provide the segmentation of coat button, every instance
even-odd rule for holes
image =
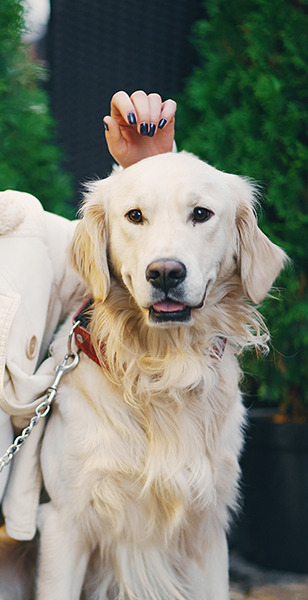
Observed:
[[[38,341],[36,336],[32,336],[28,342],[27,344],[26,351],[26,355],[29,360],[33,359],[36,356],[38,347]]]

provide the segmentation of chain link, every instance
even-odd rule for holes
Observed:
[[[79,322],[74,324],[74,325],[69,334],[68,341],[68,353],[66,354],[62,363],[56,367],[56,375],[52,384],[47,390],[45,399],[36,407],[34,416],[30,420],[29,424],[23,429],[20,435],[18,435],[2,457],[0,457],[0,474],[6,465],[7,467],[20,449],[30,435],[33,429],[39,422],[41,418],[45,418],[50,411],[52,403],[57,393],[59,384],[63,375],[74,369],[79,364],[79,352],[72,351],[72,347],[71,346],[73,333]]]

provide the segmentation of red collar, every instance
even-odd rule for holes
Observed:
[[[227,342],[227,338],[225,337],[217,336],[216,340],[212,347],[211,346],[210,355],[211,358],[220,360],[222,357],[224,353],[226,346]]]
[[[90,358],[99,365],[101,364],[91,340],[90,332],[87,327],[88,327],[90,319],[89,311],[93,303],[93,299],[88,299],[74,316],[73,319],[73,325],[77,324],[77,325],[74,331],[75,337],[75,342],[78,348],[86,354]],[[227,341],[227,337],[217,337],[215,342],[210,351],[210,357],[214,359],[221,359],[224,353]],[[105,345],[101,345],[101,355],[104,356],[105,350]],[[107,369],[108,367],[108,363],[106,357],[103,361]]]
[[[75,342],[78,348],[86,354],[90,358],[100,366],[100,361],[98,357],[94,347],[92,343],[90,333],[88,329],[90,318],[89,310],[91,309],[93,303],[93,299],[88,299],[74,316],[73,319],[73,325],[77,324],[74,332],[75,336]]]

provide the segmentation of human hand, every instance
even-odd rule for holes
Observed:
[[[119,91],[111,98],[110,115],[104,117],[105,133],[109,151],[115,160],[125,168],[147,157],[171,151],[174,139],[174,129],[176,102],[170,99],[164,102],[159,95],[155,93],[147,95],[144,91],[136,91],[129,97],[125,91]]]

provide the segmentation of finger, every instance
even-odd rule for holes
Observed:
[[[148,135],[150,124],[150,106],[147,94],[143,90],[138,90],[132,94],[130,98],[135,108],[135,112],[137,116],[137,126],[138,130],[141,135]]]
[[[162,107],[160,118],[160,120],[158,126],[159,129],[163,129],[166,125],[166,124],[171,122],[174,119],[177,108],[177,105],[175,101],[171,99],[166,100],[168,101],[163,102]]]
[[[137,117],[135,113],[135,108],[133,103],[127,93],[123,91],[119,91],[112,96],[111,103],[111,109],[110,113],[112,117],[118,120],[122,118],[125,123],[129,125],[135,125],[137,121]]]
[[[160,121],[161,116],[162,104],[162,100],[160,95],[156,93],[152,93],[148,95],[148,99],[150,111],[150,122],[148,136],[151,137],[156,133],[157,127]]]

